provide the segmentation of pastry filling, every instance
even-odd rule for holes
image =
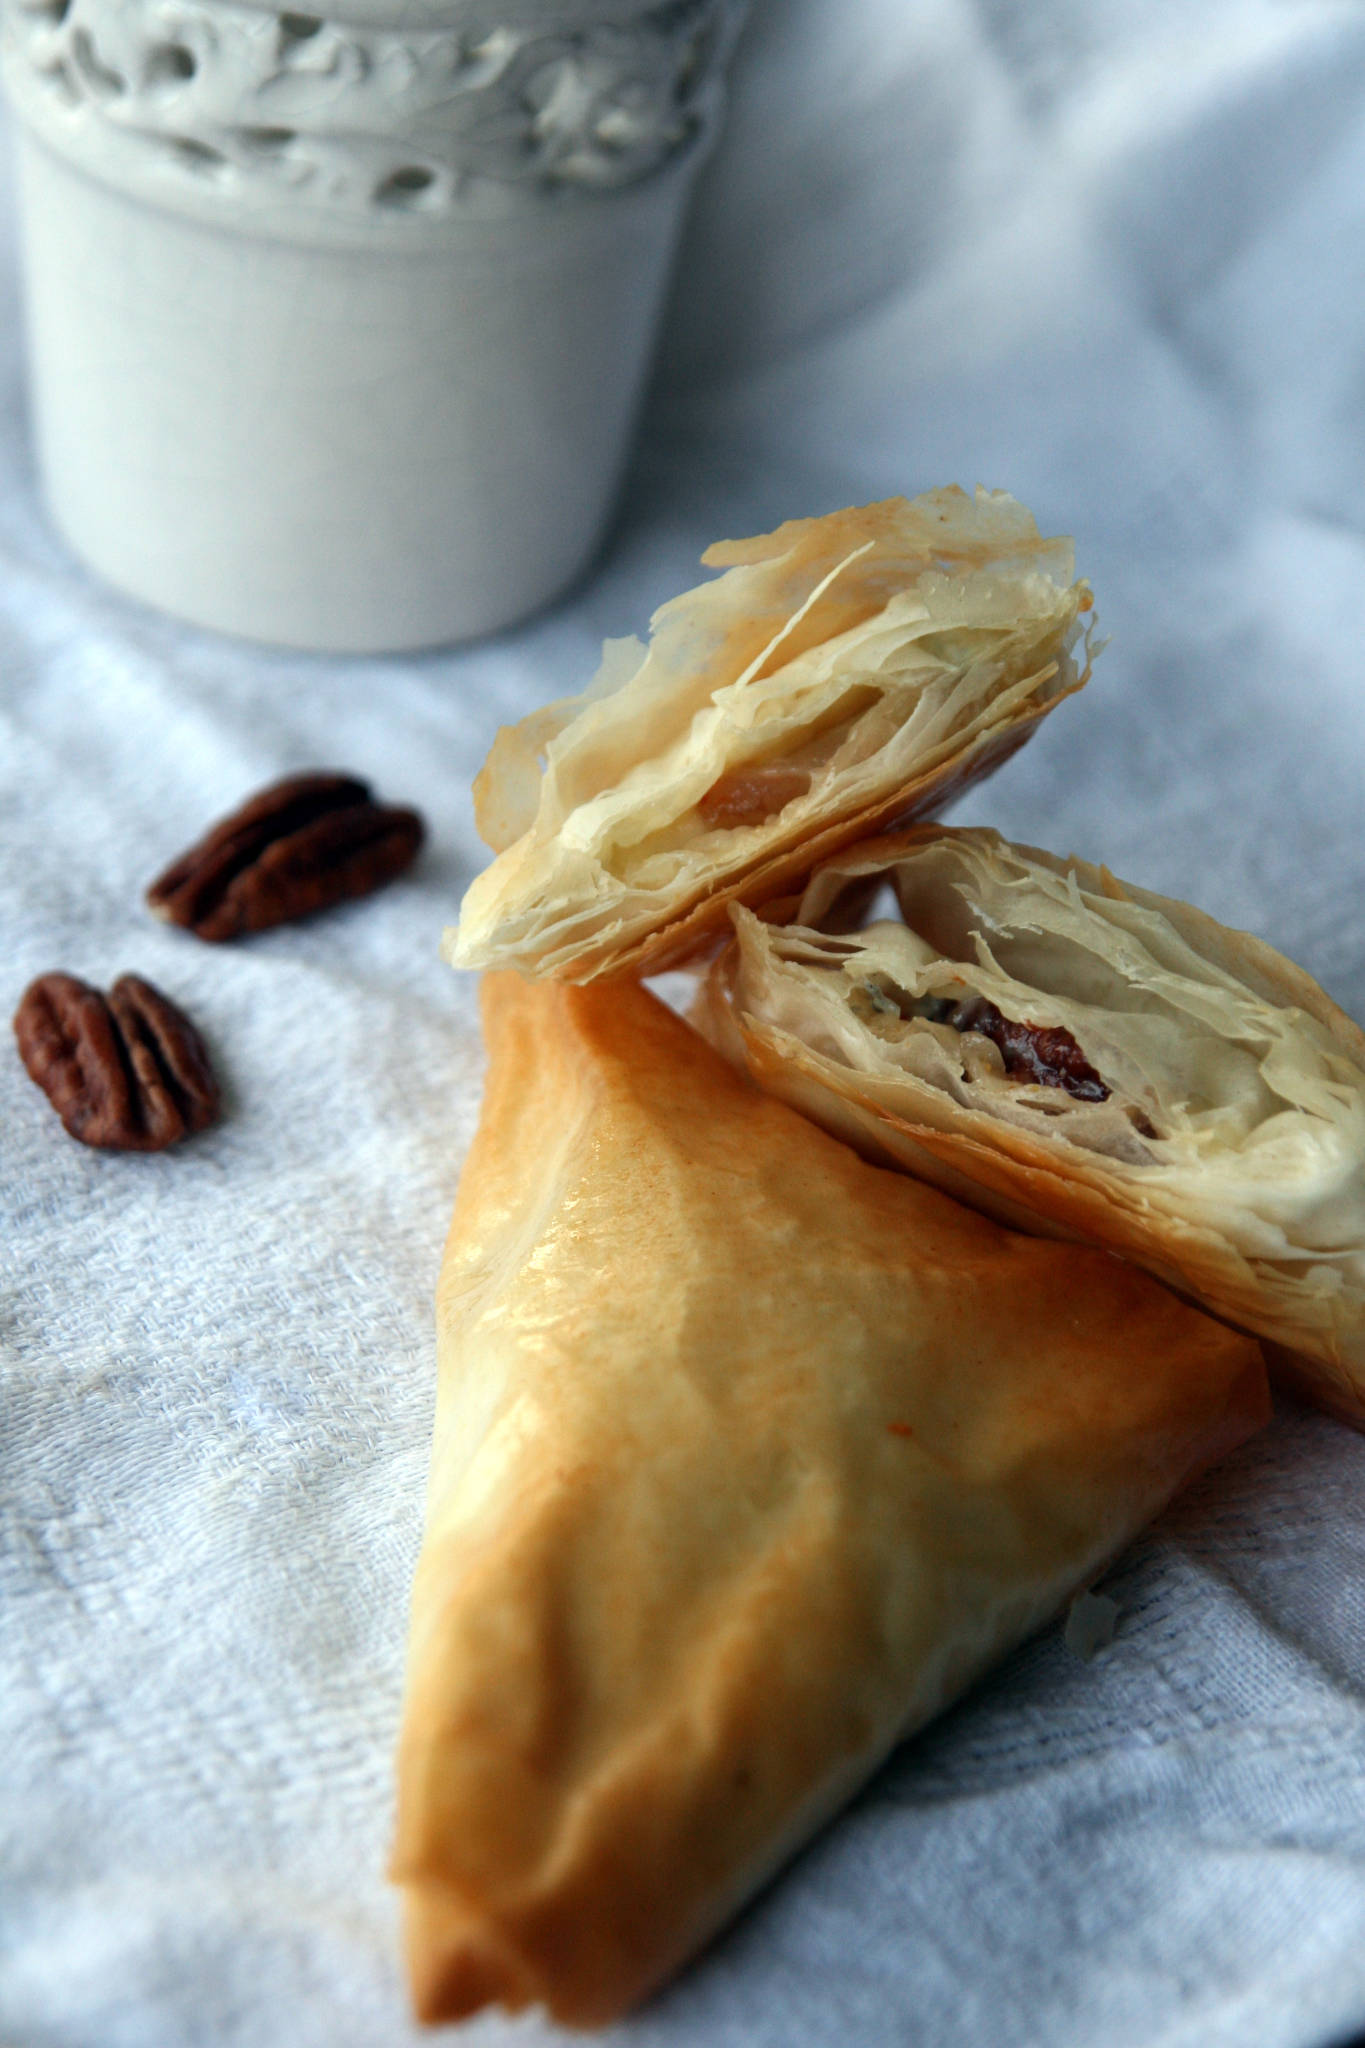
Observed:
[[[778,764],[755,766],[722,775],[699,800],[697,808],[707,828],[735,828],[763,823],[783,810],[790,801],[808,792],[811,780],[809,771]]]
[[[1046,1027],[1008,1020],[989,1000],[979,997],[957,1006],[952,1020],[955,1029],[975,1031],[991,1039],[1001,1052],[1007,1076],[1045,1086],[1061,1088],[1078,1100],[1097,1102],[1108,1100],[1110,1092],[1095,1069],[1086,1059],[1073,1035],[1063,1027]]]
[[[736,1050],[770,1049],[802,1070],[799,1106],[833,1095],[912,1133],[924,1127],[991,1143],[991,1120],[1040,1140],[1064,1142],[1175,1186],[1203,1216],[1257,1189],[1244,1240],[1260,1259],[1293,1242],[1283,1219],[1313,1205],[1314,1258],[1342,1245],[1341,1203],[1356,1204],[1364,1118],[1358,1065],[1329,1024],[1293,1001],[1270,956],[1176,904],[1129,889],[1102,870],[1011,847],[992,833],[924,830],[878,841],[817,869],[794,915],[775,899],[770,921],[734,908],[736,951],[713,971],[739,1025]]]
[[[866,1021],[893,1015],[904,1021],[916,1019],[989,1038],[1000,1052],[1008,1079],[1062,1089],[1080,1101],[1101,1102],[1108,1100],[1111,1092],[1067,1029],[1009,1020],[991,1001],[977,994],[961,1000],[928,996],[909,998],[872,980],[859,985],[852,994],[851,1008]]]

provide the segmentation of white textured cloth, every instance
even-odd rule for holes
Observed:
[[[1360,627],[1365,576],[1365,9],[1347,0],[767,0],[743,50],[729,129],[693,217],[654,399],[620,525],[591,578],[556,610],[493,642],[424,659],[337,661],[260,653],[176,627],[96,587],[44,526],[25,448],[12,255],[0,267],[8,336],[0,395],[0,927],[7,1007],[34,973],[60,966],[99,983],[136,969],[183,1001],[210,1039],[228,1095],[220,1129],[164,1157],[100,1156],[69,1142],[11,1053],[0,1058],[0,2038],[8,2048],[391,2048],[410,2039],[385,1862],[409,1579],[419,1535],[433,1389],[431,1288],[481,1076],[472,989],[438,962],[435,943],[477,861],[467,786],[497,723],[588,679],[602,635],[641,630],[653,605],[693,580],[703,544],[837,504],[954,480],[1004,485],[1076,542],[1112,642],[1089,689],[959,815],[1111,867],[1264,934],[1365,1014],[1365,712]],[[914,2048],[1328,2048],[1365,2029],[1365,1437],[1290,1410],[1140,1542],[1107,1583],[1120,1609],[1114,1642],[1083,1664],[1053,1629],[911,1746],[675,1987],[617,2032],[636,2047]],[[381,898],[235,948],[212,949],[148,921],[140,891],[161,863],[255,785],[305,765],[351,766],[433,823],[420,868]],[[557,2039],[539,2018],[472,2023],[487,2048]]]

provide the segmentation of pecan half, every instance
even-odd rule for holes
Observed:
[[[377,805],[366,783],[338,772],[293,776],[266,788],[225,819],[170,866],[147,890],[147,902],[156,915],[214,943],[261,931],[370,893],[397,877],[412,863],[424,839],[424,825],[416,811]]]
[[[90,1146],[156,1152],[213,1123],[219,1114],[219,1092],[202,1039],[190,1020],[149,982],[127,974],[115,982],[107,997],[70,974],[55,972],[38,977],[24,993],[13,1021],[19,1052],[28,1073],[49,1098],[69,1135]]]

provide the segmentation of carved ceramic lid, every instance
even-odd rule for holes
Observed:
[[[441,220],[490,217],[626,189],[654,176],[696,144],[713,119],[721,64],[740,13],[740,0],[396,0],[327,0],[326,14],[271,10],[233,0],[8,0],[5,17],[5,82],[24,120],[52,145],[96,175],[175,209],[228,216],[251,209],[279,230],[333,234],[389,224],[399,233]]]

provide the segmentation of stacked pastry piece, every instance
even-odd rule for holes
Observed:
[[[1323,994],[1269,949],[1084,866],[923,822],[1020,744],[1087,673],[1077,656],[1088,597],[1069,556],[1003,494],[944,492],[805,522],[710,553],[725,575],[663,608],[648,649],[617,642],[591,690],[500,735],[477,789],[481,825],[500,855],[468,893],[450,957],[483,969],[489,1068],[482,1122],[464,1172],[438,1294],[440,1377],[426,1537],[415,1584],[394,1877],[404,1888],[414,2001],[428,2020],[536,2003],[576,2025],[609,2021],[683,1962],[910,1732],[1091,1580],[1184,1481],[1257,1428],[1269,1410],[1259,1335],[1303,1385],[1355,1420],[1365,1411],[1365,1045]],[[687,961],[705,972],[692,1028],[637,984],[640,974]]]

